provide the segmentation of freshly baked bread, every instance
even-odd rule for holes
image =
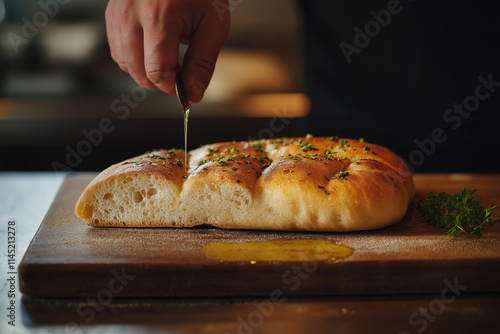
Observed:
[[[389,150],[380,146],[352,139],[313,137],[308,135],[304,138],[289,138],[242,142],[230,142],[206,145],[190,152],[189,169],[185,171],[183,150],[157,150],[109,167],[101,173],[85,188],[76,205],[75,213],[92,226],[143,227],[188,227],[204,224],[233,229],[250,229],[320,231],[349,231],[375,229],[398,222],[404,215],[415,193],[412,176],[404,162]]]

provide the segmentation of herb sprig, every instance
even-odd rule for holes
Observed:
[[[481,206],[481,199],[471,196],[477,189],[468,190],[464,188],[462,192],[450,195],[446,193],[442,192],[436,195],[432,192],[428,194],[426,199],[419,201],[417,208],[422,217],[427,217],[427,224],[433,226],[449,229],[447,235],[450,236],[456,236],[462,233],[477,237],[482,236],[482,228],[487,224],[492,225],[500,221],[499,217],[492,221],[492,211],[498,207],[496,206],[485,209]]]

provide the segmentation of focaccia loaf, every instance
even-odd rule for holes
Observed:
[[[309,136],[302,138],[288,138],[241,142],[229,142],[206,145],[190,152],[188,171],[184,165],[184,151],[175,149],[154,151],[111,166],[98,175],[85,189],[78,200],[75,210],[76,214],[92,226],[141,227],[189,227],[202,224],[234,229],[250,229],[320,231],[349,231],[375,229],[398,222],[405,214],[415,192],[412,176],[404,162],[389,150],[380,146],[353,139],[315,137]]]

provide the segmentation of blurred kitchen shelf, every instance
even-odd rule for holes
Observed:
[[[0,170],[53,170],[53,162],[59,162],[75,170],[100,170],[111,164],[142,153],[147,150],[160,147],[169,148],[183,146],[183,125],[181,108],[176,98],[162,93],[151,92],[149,97],[141,101],[125,103],[120,98],[100,97],[53,99],[0,99],[0,154],[9,159],[0,159]],[[192,149],[206,143],[236,140],[248,140],[289,136],[304,135],[302,129],[303,117],[309,112],[309,100],[304,94],[253,94],[217,102],[204,102],[193,105],[189,125],[189,148]],[[81,154],[82,161],[71,166],[65,162],[70,150],[87,152]],[[101,131],[102,122],[106,124],[106,131]]]
[[[127,118],[137,119],[158,118],[182,118],[181,108],[176,97],[157,92],[149,91],[149,96],[142,101],[133,98],[130,93],[123,93],[114,98],[109,96],[62,98],[57,99],[47,98],[32,98],[26,99],[0,98],[0,120],[76,120],[110,118],[121,116],[123,113],[120,108],[127,107],[130,111]],[[190,116],[194,118],[201,117],[283,117],[304,117],[309,113],[310,105],[308,97],[301,93],[286,93],[282,94],[249,94],[217,101],[203,102],[193,105]]]
[[[104,17],[106,3],[99,0],[75,0],[61,7],[59,13],[17,50],[6,36],[12,32],[21,34],[24,23],[23,17],[31,18],[42,9],[36,1],[21,0],[6,2],[7,16],[0,26],[0,105],[0,155],[7,158],[0,160],[0,170],[52,170],[52,162],[64,162],[69,148],[75,150],[89,140],[84,131],[94,132],[99,143],[91,147],[90,152],[73,170],[101,170],[110,164],[134,156],[154,147],[183,147],[182,113],[176,97],[160,92],[149,90],[144,100],[144,90],[137,88],[136,83],[113,62],[107,42]],[[202,102],[192,107],[189,125],[189,148],[210,142],[304,135],[303,124],[310,107],[309,99],[303,93],[302,41],[300,12],[296,3],[286,0],[256,0],[235,4],[231,14],[231,30],[222,50],[210,85]],[[100,124],[108,119],[113,130],[100,136],[96,134]],[[143,95],[139,100],[131,98],[134,93]],[[181,56],[187,47],[181,44]]]

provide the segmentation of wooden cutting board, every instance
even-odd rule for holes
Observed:
[[[131,297],[178,296],[261,296],[273,298],[296,295],[355,295],[441,292],[500,291],[500,225],[486,227],[481,238],[462,236],[453,238],[447,237],[444,230],[425,225],[416,209],[416,203],[430,191],[460,192],[464,187],[478,189],[475,195],[482,198],[483,206],[488,207],[500,204],[500,175],[431,174],[414,176],[417,192],[416,197],[402,221],[390,227],[373,231],[342,233],[296,233],[205,228],[95,228],[89,226],[74,215],[74,204],[83,189],[96,174],[78,173],[67,177],[29,247],[19,267],[21,293],[27,295],[41,297],[74,297],[91,296],[103,300],[116,296]],[[300,258],[297,254],[311,254],[310,247],[318,242],[341,245],[341,250],[352,248],[353,254],[342,259]],[[267,251],[281,247],[276,245],[284,245],[291,256],[279,259],[280,253]],[[261,254],[275,254],[273,259],[263,259]],[[241,250],[245,256],[239,258],[233,255]]]

